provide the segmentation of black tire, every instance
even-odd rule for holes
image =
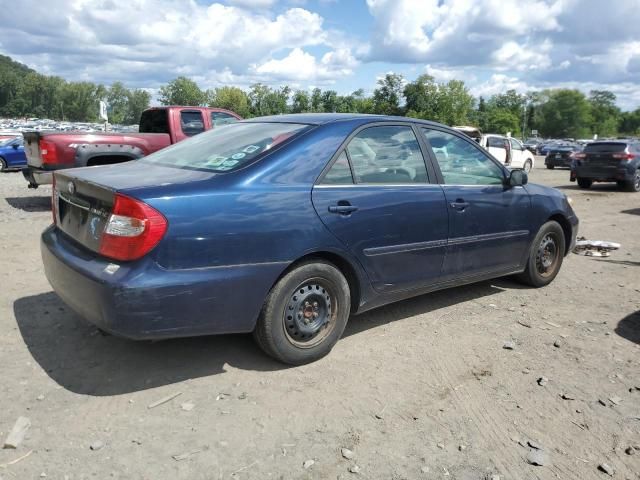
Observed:
[[[556,167],[554,165],[550,164],[546,164],[546,168],[550,170],[552,170]]]
[[[282,362],[293,365],[300,365],[315,361],[327,355],[342,335],[350,314],[351,299],[349,285],[339,269],[332,264],[322,260],[314,260],[302,264],[294,268],[278,281],[267,296],[254,331],[254,337],[259,346],[269,355]]]
[[[622,183],[621,188],[622,186],[622,189],[628,192],[640,192],[640,169],[636,170],[636,171],[634,179],[628,182],[619,182],[619,187],[621,183]]]
[[[0,157],[0,172],[4,172],[7,171],[7,165],[5,159],[2,157]]]
[[[524,164],[523,167],[524,171],[528,174],[529,174],[532,168],[532,161],[527,159]]]
[[[592,180],[590,179],[578,177],[577,180],[578,186],[583,189],[589,189],[592,185]]]
[[[561,226],[555,221],[547,221],[540,229],[533,241],[531,245],[525,271],[515,277],[521,282],[527,285],[537,288],[545,286],[551,283],[557,275],[561,267],[565,252],[565,236]]]

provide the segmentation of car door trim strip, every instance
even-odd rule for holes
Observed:
[[[449,246],[454,246],[485,241],[499,240],[524,236],[528,236],[530,232],[526,230],[503,232],[454,238],[447,240],[438,240],[423,242],[368,248],[364,250],[364,255],[368,257],[417,251]]]

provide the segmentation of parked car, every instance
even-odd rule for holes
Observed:
[[[23,141],[22,137],[15,137],[0,141],[0,171],[14,170],[23,168],[26,164],[26,157],[24,152]]]
[[[24,133],[28,166],[23,173],[31,189],[43,184],[50,184],[52,180],[52,172],[59,169],[119,163],[137,159],[214,127],[237,121],[242,118],[233,112],[216,108],[171,106],[169,107],[156,107],[145,110],[141,115],[139,133],[92,132],[45,132],[33,131]]]
[[[300,114],[258,118],[217,128],[131,163],[54,172],[53,223],[43,234],[41,244],[45,273],[53,288],[70,307],[103,330],[136,340],[252,331],[258,343],[269,355],[289,364],[304,364],[326,355],[341,336],[350,315],[435,290],[515,273],[526,284],[537,287],[548,285],[559,272],[563,259],[574,245],[578,221],[566,196],[558,190],[528,183],[525,171],[506,169],[474,141],[449,127],[417,119],[351,114]]]
[[[538,150],[542,143],[542,140],[538,138],[534,137],[532,137],[523,142],[524,147],[535,155],[539,154]]]
[[[583,152],[574,154],[575,159],[571,167],[570,181],[576,181],[581,188],[589,189],[594,182],[617,182],[619,188],[632,192],[640,192],[640,141],[596,141],[585,146]]]
[[[519,140],[507,136],[492,134],[485,134],[480,138],[479,143],[482,147],[486,148],[495,158],[503,164],[511,168],[519,168],[524,169],[528,174],[535,164],[535,159],[533,153],[526,149]]]
[[[547,169],[553,169],[556,167],[569,167],[570,169],[575,154],[582,151],[582,147],[575,144],[560,144],[550,148],[545,158],[545,165]]]

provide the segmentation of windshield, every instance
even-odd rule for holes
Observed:
[[[225,172],[237,169],[249,163],[278,144],[309,128],[308,125],[285,123],[245,123],[241,122],[222,126],[198,135],[146,157],[141,161],[188,169],[209,170],[219,172]]]

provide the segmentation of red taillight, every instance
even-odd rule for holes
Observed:
[[[56,181],[55,174],[52,174],[52,193],[51,202],[53,221],[54,224],[57,224],[57,196]]]
[[[626,160],[633,160],[635,157],[635,155],[631,153],[623,152],[621,153],[616,153],[612,154],[613,159]]]
[[[57,153],[55,144],[42,138],[39,143],[40,154],[43,164],[53,164],[58,163]]]
[[[113,210],[108,220],[103,233],[100,246],[100,254],[114,259],[126,261],[138,259],[146,254],[154,248],[165,234],[167,227],[167,221],[161,213],[143,202],[120,194],[116,194]]]
[[[584,153],[574,153],[570,156],[573,158],[579,160],[585,159],[586,158],[586,154]]]

